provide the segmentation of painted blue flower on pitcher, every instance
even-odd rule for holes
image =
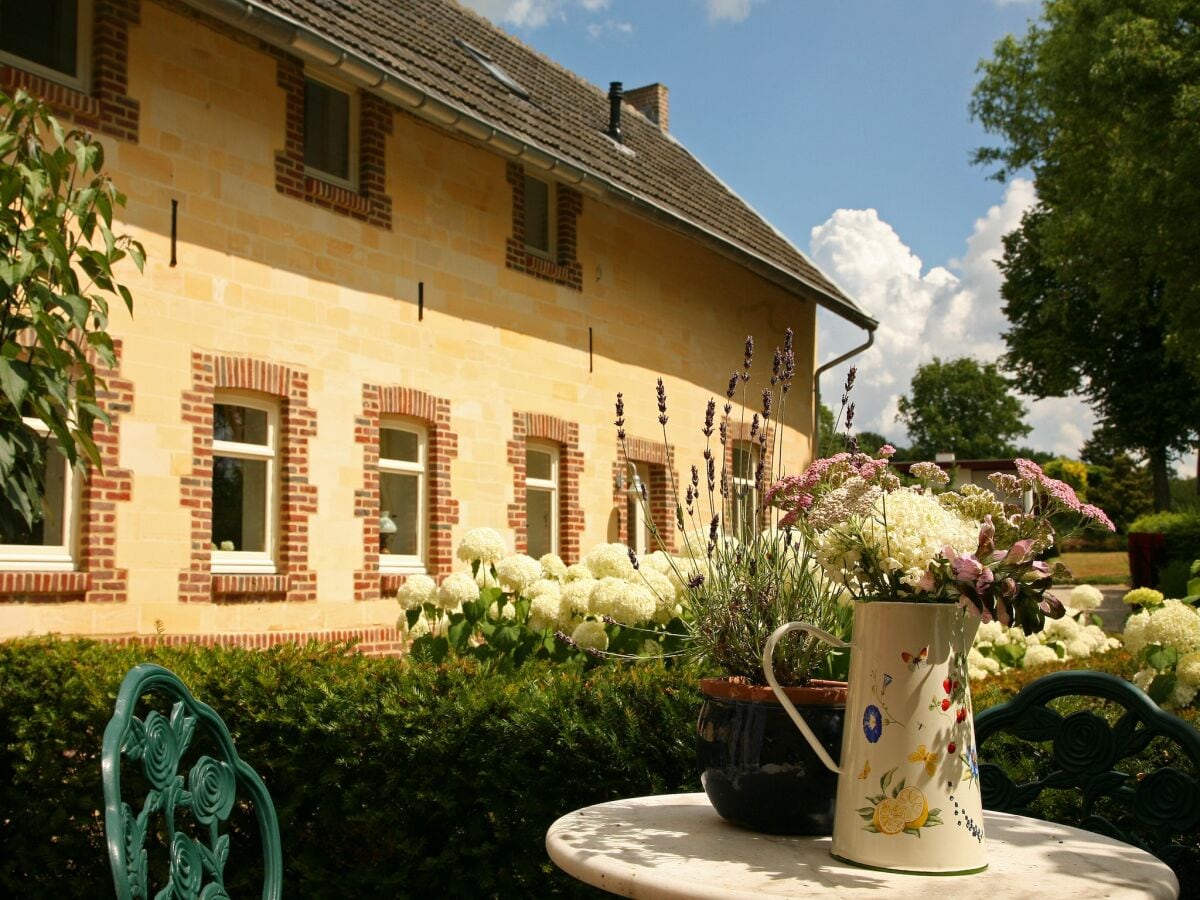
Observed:
[[[865,736],[869,742],[874,743],[878,741],[881,735],[883,727],[883,718],[880,709],[873,704],[866,706],[863,716],[863,728]]]

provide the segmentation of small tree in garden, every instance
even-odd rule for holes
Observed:
[[[108,421],[97,401],[97,391],[104,386],[94,367],[115,364],[113,344],[107,330],[110,295],[117,295],[132,312],[132,295],[116,278],[113,267],[128,255],[140,271],[144,263],[144,248],[132,238],[112,234],[113,209],[126,201],[103,172],[104,157],[101,145],[81,130],[66,131],[41,102],[19,91],[12,98],[0,92],[0,486],[0,542],[21,541],[41,518],[46,452],[61,452],[72,466],[101,463],[91,435],[95,420]]]

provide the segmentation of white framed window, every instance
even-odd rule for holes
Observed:
[[[740,541],[753,537],[759,527],[756,518],[757,500],[755,481],[758,454],[757,445],[749,441],[734,441],[732,448],[731,506],[733,533]]]
[[[357,142],[358,100],[356,92],[332,82],[306,74],[305,81],[304,143],[305,172],[320,179],[354,190],[357,182]]]
[[[556,445],[529,442],[526,449],[526,498],[527,554],[537,559],[546,553],[559,553],[559,451]]]
[[[36,3],[25,0],[0,0],[0,61],[79,90],[87,91],[89,83],[91,0],[40,0]]]
[[[218,573],[242,572],[274,573],[279,521],[278,406],[265,399],[243,394],[219,392],[215,397],[213,411],[212,514],[212,571]]]
[[[18,518],[12,522],[16,532],[1,539],[11,543],[0,543],[0,570],[73,571],[76,567],[77,530],[79,498],[78,478],[64,456],[59,452],[57,442],[38,418],[23,418],[24,423],[42,438],[44,459],[44,481],[41,507],[35,510],[33,526],[27,526]]]
[[[526,173],[524,177],[524,224],[526,249],[534,254],[548,258],[553,258],[554,252],[553,203],[554,189],[550,183],[534,177]]]
[[[630,462],[632,483],[627,496],[627,526],[628,546],[639,555],[647,554],[656,549],[650,530],[650,517],[649,508],[652,498],[649,465],[643,462]],[[641,494],[644,486],[645,494]]]
[[[379,463],[380,525],[380,549],[379,564],[381,571],[424,572],[428,529],[428,436],[425,427],[414,423],[397,420],[383,420],[380,429]]]

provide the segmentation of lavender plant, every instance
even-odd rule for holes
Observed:
[[[781,624],[802,619],[836,635],[847,636],[852,609],[841,601],[843,589],[825,574],[797,529],[779,524],[779,512],[765,502],[770,473],[783,471],[783,417],[795,374],[793,333],[787,329],[783,346],[774,351],[769,383],[751,409],[751,378],[755,352],[753,336],[746,337],[741,368],[732,372],[719,414],[716,398],[708,399],[699,431],[705,439],[701,462],[690,466],[689,478],[681,484],[668,469],[668,488],[675,513],[673,522],[654,521],[644,484],[636,490],[653,541],[667,561],[674,578],[684,586],[687,652],[753,684],[766,684],[761,661],[766,638]],[[795,634],[779,646],[774,669],[781,684],[804,684],[817,675],[835,677],[844,673],[844,654],[808,636]],[[625,461],[630,465],[623,393],[617,393],[615,427]],[[656,384],[658,419],[664,445],[669,445],[667,393],[661,377]],[[735,435],[748,435],[746,446],[734,451]],[[673,529],[678,549],[672,552],[667,529]]]

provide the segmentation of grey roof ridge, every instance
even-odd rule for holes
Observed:
[[[500,151],[503,155],[529,162],[599,196],[608,193],[682,233],[702,236],[730,257],[776,284],[794,293],[796,283],[815,293],[816,303],[868,331],[874,331],[879,323],[850,300],[850,295],[824,272],[820,273],[844,296],[838,297],[799,273],[784,267],[727,235],[721,234],[689,217],[679,209],[665,205],[602,174],[583,163],[546,148],[533,139],[487,119],[414,80],[397,67],[385,67],[359,51],[342,44],[277,9],[265,7],[254,0],[182,0],[187,5],[207,13],[237,29],[254,34],[266,42],[337,70],[341,76],[446,130],[455,131]],[[669,132],[663,133],[808,263],[808,257],[722,181]],[[594,92],[597,88],[542,54],[537,54]],[[430,100],[444,109],[428,108]]]

